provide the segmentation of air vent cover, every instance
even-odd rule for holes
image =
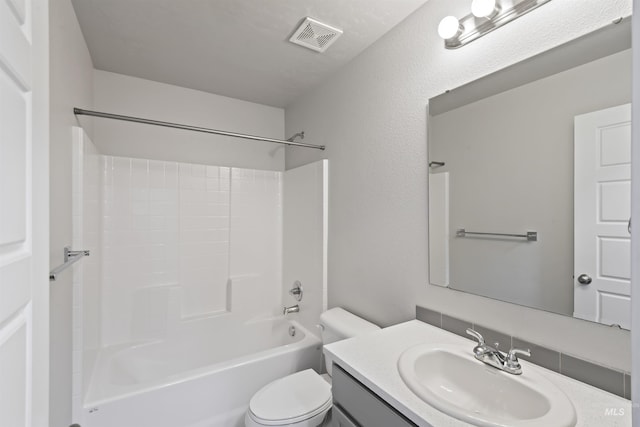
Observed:
[[[291,42],[318,52],[324,52],[330,45],[334,43],[343,32],[342,30],[336,28],[320,22],[307,16],[305,19],[289,40]]]

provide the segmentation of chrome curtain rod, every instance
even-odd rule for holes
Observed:
[[[82,109],[78,108],[74,108],[74,114],[119,120],[158,126],[173,128],[192,131],[220,135],[251,140],[258,141],[264,141],[273,143],[317,149],[322,150],[326,149],[324,145],[317,145],[270,138],[232,132],[181,124],[154,120],[136,117],[121,115]]]

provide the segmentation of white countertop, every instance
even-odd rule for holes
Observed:
[[[324,347],[324,351],[332,356],[335,362],[355,378],[385,400],[418,426],[432,427],[469,426],[470,424],[456,419],[432,407],[421,400],[405,385],[398,372],[397,363],[400,356],[406,349],[418,344],[430,343],[439,344],[459,344],[468,345],[471,352],[475,342],[417,320],[413,320],[368,334],[350,339],[329,344]],[[565,392],[575,407],[577,416],[577,426],[588,427],[631,426],[631,402],[620,397],[522,360],[523,375],[532,367]],[[608,408],[615,408],[617,415],[605,415]]]

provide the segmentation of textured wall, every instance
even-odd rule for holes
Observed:
[[[287,149],[287,169],[325,157],[331,161],[329,199],[329,305],[345,307],[384,326],[413,318],[416,304],[421,304],[521,336],[622,369],[630,369],[630,346],[628,333],[544,312],[533,310],[427,285],[427,184],[426,105],[429,98],[596,29],[631,12],[631,0],[555,0],[512,23],[458,50],[445,50],[437,34],[438,21],[447,14],[461,16],[468,13],[471,1],[431,0],[321,86],[286,109],[286,132],[304,128],[310,142],[328,145],[325,153],[293,148]]]
[[[326,198],[327,194],[326,181],[329,162],[325,160],[289,170],[284,173],[283,187],[283,277],[282,298],[285,306],[300,305],[300,312],[296,317],[310,332],[319,333],[316,328],[321,313],[327,309],[327,207]],[[288,293],[297,279],[303,286],[303,298],[299,303]]]
[[[284,138],[284,109],[257,104],[185,88],[103,71],[95,70],[95,110],[133,116],[280,139]],[[94,142],[103,154],[119,156],[249,168],[269,170],[284,170],[284,146],[275,144],[139,124],[105,119],[96,119]]]

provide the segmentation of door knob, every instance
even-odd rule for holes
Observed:
[[[585,274],[582,274],[578,276],[577,281],[582,285],[589,285],[592,281],[591,277],[589,275]]]

